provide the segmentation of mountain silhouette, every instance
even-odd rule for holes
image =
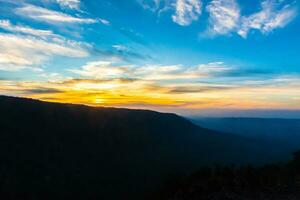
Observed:
[[[176,173],[188,173],[202,166],[217,164],[240,164],[253,163],[260,164],[272,162],[278,158],[276,152],[269,152],[262,142],[230,134],[225,134],[199,127],[187,120],[175,114],[157,112],[145,110],[136,110],[113,108],[98,108],[79,105],[43,102],[36,100],[4,96],[0,96],[0,110],[1,114],[0,123],[0,196],[4,199],[66,199],[70,198],[83,199],[145,199],[168,175]]]

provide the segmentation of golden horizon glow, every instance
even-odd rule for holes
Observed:
[[[218,108],[225,109],[296,109],[300,109],[300,85],[295,84],[276,86],[253,87],[249,86],[237,87],[233,87],[225,89],[218,89],[216,85],[196,84],[179,84],[179,86],[175,84],[165,85],[142,80],[138,80],[134,81],[117,79],[103,81],[94,79],[71,79],[63,81],[41,82],[36,81],[28,82],[0,81],[0,90],[1,94],[10,95],[15,95],[30,98],[53,102],[83,104],[93,106],[124,107],[141,107],[146,108],[157,107],[173,109],[214,109]]]
[[[69,71],[80,76],[77,78],[66,78],[62,77],[51,80],[51,75],[47,81],[20,81],[0,80],[0,94],[13,95],[54,102],[83,104],[93,106],[98,106],[140,108],[168,109],[172,111],[180,110],[215,109],[300,109],[300,79],[296,76],[273,76],[267,79],[248,76],[234,76],[239,69],[227,66],[222,62],[218,62],[189,67],[185,67],[180,65],[168,66],[141,66],[119,65],[109,62],[98,61],[88,63],[79,69]]]

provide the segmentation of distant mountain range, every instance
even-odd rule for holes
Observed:
[[[235,134],[236,136],[246,137],[250,139],[254,139],[268,143],[279,150],[288,154],[293,151],[300,149],[300,119],[290,119],[268,118],[203,118],[192,118],[191,121],[198,125],[212,130]]]
[[[200,127],[177,115],[144,110],[135,110],[111,108],[96,108],[80,105],[49,103],[29,99],[0,96],[0,196],[12,199],[67,199],[71,198],[82,199],[145,199],[168,175],[183,172],[187,173],[197,169],[201,166],[216,164],[239,164],[252,163],[261,164],[281,160],[285,158],[281,152],[267,145],[262,141],[231,134],[226,134]]]

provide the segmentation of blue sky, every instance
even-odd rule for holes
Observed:
[[[295,110],[300,108],[300,21],[298,16],[299,2],[295,0],[131,0],[122,1],[118,0],[38,0],[0,0],[0,92],[6,95],[23,96],[50,101],[67,102],[104,106],[138,107],[179,112],[186,112],[204,109],[276,109]]]

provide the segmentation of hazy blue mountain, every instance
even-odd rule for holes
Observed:
[[[167,175],[179,172],[190,172],[204,165],[211,165],[215,163],[232,164],[255,163],[259,164],[284,159],[276,150],[267,149],[265,143],[229,134],[225,134],[199,127],[187,120],[174,114],[156,112],[144,110],[136,110],[109,108],[96,108],[79,105],[49,103],[28,99],[0,96],[0,194],[11,199],[66,199],[74,197],[84,199],[140,199],[158,186]]]
[[[300,148],[300,119],[296,119],[260,118],[193,118],[192,121],[199,126],[207,128],[212,130],[219,131],[236,134],[240,136],[267,142],[272,145],[276,148],[283,151],[287,151],[289,153]]]

